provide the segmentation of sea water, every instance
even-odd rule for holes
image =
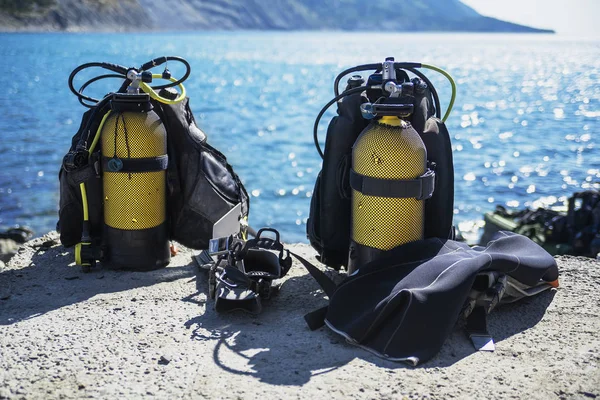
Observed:
[[[30,226],[40,235],[56,227],[58,203],[58,171],[85,110],[67,88],[69,72],[82,63],[96,61],[136,66],[158,56],[175,55],[188,59],[193,72],[185,84],[198,125],[208,134],[209,143],[224,152],[251,195],[250,224],[256,228],[270,226],[279,229],[285,242],[303,242],[315,178],[321,167],[321,160],[313,144],[312,130],[315,117],[323,105],[333,97],[333,79],[342,69],[360,64],[379,62],[392,55],[398,60],[431,63],[447,70],[456,80],[458,92],[454,109],[447,122],[453,145],[455,173],[455,222],[473,239],[485,213],[500,205],[517,208],[559,205],[572,193],[593,187],[600,179],[600,40],[547,35],[467,34],[389,34],[322,32],[198,32],[147,34],[0,34],[0,229],[17,224]],[[449,83],[440,75],[425,70],[438,90],[444,113],[451,94]],[[93,84],[86,93],[96,98],[117,89],[120,83],[110,79]],[[335,113],[335,105],[324,117],[318,131],[323,144],[327,125]],[[86,73],[76,80],[76,87],[103,71],[97,70]],[[176,63],[167,64],[174,76],[181,76],[183,69]]]

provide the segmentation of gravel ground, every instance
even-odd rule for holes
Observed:
[[[43,243],[57,237],[55,232],[27,243],[0,271],[0,399],[139,398],[238,398],[259,399],[284,398],[365,398],[373,399],[424,398],[515,398],[532,399],[595,398],[600,396],[600,262],[574,257],[558,257],[562,287],[512,305],[500,307],[489,317],[489,328],[497,343],[496,352],[475,352],[459,324],[435,358],[415,368],[382,360],[349,344],[325,327],[312,333],[306,326],[302,316],[326,303],[318,287],[299,265],[295,265],[282,284],[280,293],[266,305],[261,315],[253,316],[241,313],[217,314],[207,296],[207,277],[191,260],[193,252],[183,248],[166,269],[149,272],[126,272],[97,269],[86,275],[73,265],[73,252],[58,245],[44,248]],[[308,245],[294,245],[290,247],[314,262],[314,252]]]

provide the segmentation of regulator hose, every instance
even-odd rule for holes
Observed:
[[[412,73],[422,79],[429,87],[433,96],[436,108],[436,115],[439,119],[441,116],[439,97],[435,88],[429,79],[417,69],[424,68],[438,72],[448,79],[451,85],[452,91],[450,102],[442,120],[444,123],[447,119],[452,111],[456,96],[456,86],[455,82],[449,73],[442,69],[433,65],[413,62],[395,62],[394,65],[396,69],[404,69]],[[343,77],[353,72],[357,72],[371,70],[381,70],[382,66],[381,62],[376,64],[366,64],[353,67],[341,72],[335,79],[334,84],[334,92],[336,96],[339,95],[339,83]]]
[[[88,82],[84,83],[79,91],[76,90],[73,85],[73,80],[78,73],[88,68],[99,67],[113,72],[117,74],[108,74],[112,77],[119,77],[126,78],[127,68],[125,67],[114,64],[101,62],[91,62],[80,65],[71,72],[68,81],[68,85],[71,92],[77,96],[81,104],[89,108],[94,107],[82,102],[85,100],[94,103],[98,103],[100,100],[85,95],[81,92],[90,84],[101,79],[105,79],[109,77],[105,74],[103,78],[95,79],[99,77],[90,79]]]
[[[167,87],[170,87],[170,85],[164,85],[157,87],[152,87],[145,83],[144,82],[140,83],[140,88],[152,98],[156,100],[165,104],[175,104],[181,102],[186,96],[186,92],[185,87],[180,83],[176,83],[183,81],[180,79],[179,81],[174,78],[168,78],[180,87],[180,93],[178,97],[174,100],[166,99],[160,96],[155,90],[156,89]],[[152,74],[153,78],[162,78],[162,74]]]
[[[346,91],[338,95],[331,100],[322,108],[317,117],[314,124],[313,131],[313,137],[316,148],[321,158],[325,157],[318,141],[318,127],[320,120],[329,107],[341,99],[352,94],[359,93],[364,91],[368,89],[374,89],[379,87],[377,86],[360,86],[362,87],[353,88]],[[354,70],[350,72],[355,72]]]
[[[103,79],[114,78],[116,78],[123,79],[123,75],[115,74],[103,74],[105,75],[100,75],[89,80],[83,84],[80,88],[78,92],[80,94],[90,85],[95,82]],[[95,104],[90,105],[83,102],[87,99],[82,98],[85,96],[79,96],[78,94],[78,100],[82,105],[86,107],[91,108],[98,105],[103,101],[101,100]]]
[[[412,62],[395,62],[393,66],[397,69],[407,70],[424,81],[430,90],[434,101],[436,117],[445,122],[452,111],[456,96],[456,85],[451,75],[441,68],[432,65]],[[316,148],[321,158],[325,157],[318,141],[318,125],[323,115],[330,106],[344,97],[349,95],[371,89],[382,88],[379,86],[363,86],[345,91],[341,95],[339,92],[339,84],[342,78],[347,75],[354,72],[369,71],[375,70],[379,72],[382,68],[382,63],[376,63],[374,64],[366,64],[353,67],[345,70],[338,74],[334,81],[334,91],[335,97],[325,105],[316,118],[313,130],[313,137]],[[441,107],[438,93],[431,81],[423,73],[418,70],[420,68],[426,68],[437,72],[441,74],[449,80],[452,89],[451,98],[443,118],[441,118]]]
[[[455,101],[456,95],[456,84],[452,77],[449,73],[442,69],[438,67],[432,65],[426,64],[422,64],[422,67],[425,68],[430,69],[439,73],[446,77],[449,81],[451,85],[452,92],[451,98],[446,111],[442,120],[444,122],[446,121],[450,114],[452,110]],[[431,84],[430,87],[434,87]]]
[[[157,66],[161,65],[170,61],[176,61],[182,63],[186,68],[186,72],[183,77],[178,80],[174,80],[170,79],[171,83],[163,85],[156,86],[152,86],[152,89],[157,90],[177,86],[187,80],[191,72],[191,67],[189,63],[183,58],[175,56],[167,56],[165,57],[160,57],[150,61],[144,64],[140,67],[140,71],[147,71]]]
[[[68,86],[71,91],[78,99],[80,103],[86,107],[91,108],[95,107],[101,100],[83,94],[84,90],[93,83],[103,79],[114,78],[119,78],[124,80],[124,85],[122,85],[120,91],[124,90],[130,82],[127,78],[127,73],[130,68],[115,64],[103,62],[91,62],[80,65],[71,72],[68,81]],[[173,104],[173,100],[162,99],[155,91],[165,88],[179,86],[183,92],[185,92],[182,83],[187,80],[191,72],[191,66],[185,59],[175,56],[164,56],[149,61],[141,66],[138,70],[140,72],[147,71],[153,68],[171,61],[175,61],[181,63],[185,66],[186,71],[182,78],[176,79],[169,77],[164,77],[171,82],[163,85],[152,86],[145,84],[140,86],[143,90],[149,92],[152,88],[152,93],[147,93],[153,98],[159,101],[169,104]],[[97,76],[87,81],[81,86],[79,90],[75,89],[73,82],[77,74],[86,69],[95,67],[104,69],[113,72],[112,74],[106,74]],[[153,74],[153,78],[163,78],[161,74]],[[181,101],[186,97],[181,95],[177,98]]]

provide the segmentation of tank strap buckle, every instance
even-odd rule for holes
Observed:
[[[432,197],[435,187],[435,172],[429,168],[423,175],[415,179],[387,179],[375,178],[363,175],[356,172],[352,169],[350,172],[350,186],[355,190],[369,196],[396,198],[415,198],[418,200],[425,200]]]
[[[133,173],[155,172],[167,170],[168,164],[168,155],[160,155],[160,156],[144,158],[132,158],[122,159],[111,157],[102,156],[102,167],[104,171],[112,172]]]

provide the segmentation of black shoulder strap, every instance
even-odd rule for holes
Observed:
[[[336,288],[336,284],[323,272],[318,268],[300,256],[290,251],[290,254],[300,261],[323,290],[327,296],[331,298]]]
[[[167,129],[167,154],[169,160],[166,175],[167,179],[168,197],[168,202],[176,202],[180,203],[182,200],[182,193],[181,182],[178,167],[177,159],[178,155],[173,140],[173,134]],[[154,100],[155,110],[162,121],[165,128],[171,127],[171,122],[169,120],[169,116],[163,107],[163,103]],[[181,204],[169,204],[170,209],[173,207],[180,208]],[[175,221],[170,221],[171,226],[175,224]]]
[[[318,268],[300,256],[292,252],[289,253],[299,261],[300,261],[323,290],[328,297],[331,298],[336,289],[336,284],[323,272]],[[304,318],[311,330],[315,330],[323,326],[327,311],[328,305],[305,315]]]
[[[487,312],[484,306],[476,306],[466,319],[466,324],[465,328],[468,335],[471,340],[474,347],[479,351],[495,351],[495,346],[494,341],[487,328]]]

